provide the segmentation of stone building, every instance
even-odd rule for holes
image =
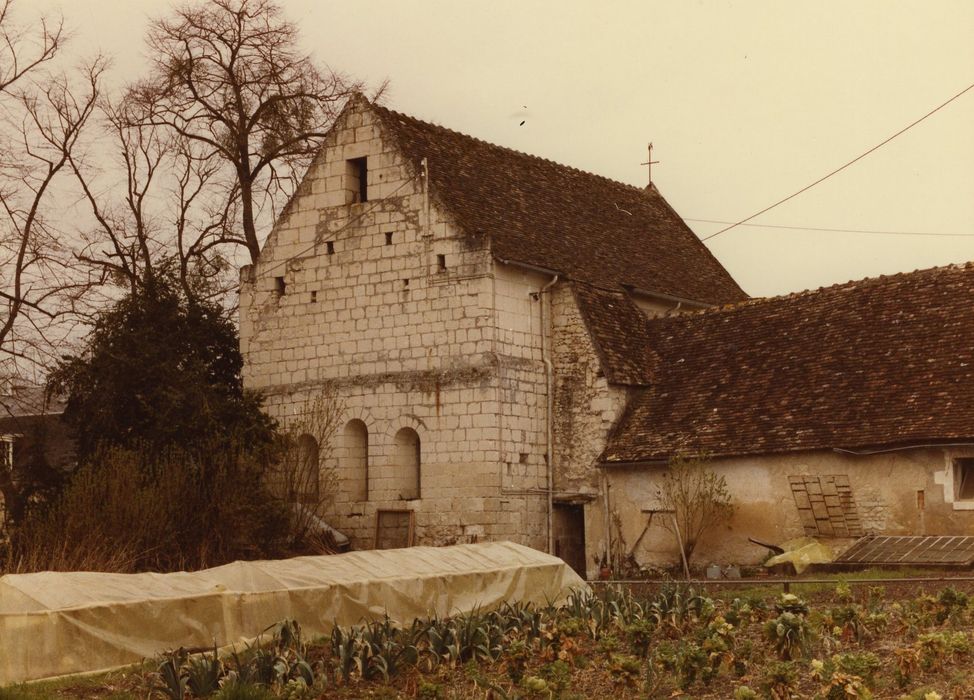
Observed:
[[[344,413],[325,468],[337,470],[340,488],[328,521],[363,548],[373,543],[377,510],[413,510],[417,542],[439,544],[480,539],[512,539],[545,550],[551,538],[584,571],[584,550],[597,551],[604,520],[596,502],[600,475],[593,467],[630,386],[641,372],[606,338],[610,365],[598,359],[582,316],[593,313],[608,333],[625,334],[614,312],[615,297],[601,289],[630,290],[622,313],[639,314],[636,305],[653,312],[680,306],[696,308],[744,299],[744,293],[655,190],[646,191],[490,144],[356,99],[344,110],[296,194],[268,238],[257,265],[242,270],[240,294],[241,341],[247,386],[264,392],[267,409],[285,423],[299,417],[323,390],[336,392]]]
[[[915,526],[902,519],[888,474],[911,463],[909,498],[916,499],[922,481],[932,508],[934,472],[964,453],[929,447],[883,454],[851,454],[897,444],[961,443],[974,432],[971,398],[952,397],[949,420],[920,420],[949,388],[971,387],[971,364],[955,365],[972,344],[958,335],[957,354],[930,355],[942,338],[934,319],[956,314],[970,324],[974,306],[968,282],[959,283],[957,304],[943,310],[942,280],[974,277],[969,267],[916,274],[930,284],[880,281],[767,300],[750,300],[654,188],[639,189],[460,134],[355,98],[348,104],[264,246],[259,263],[241,270],[240,326],[246,385],[265,394],[267,408],[285,424],[300,420],[319,396],[331,396],[341,412],[339,427],[322,453],[322,469],[337,476],[336,499],[323,516],[361,549],[375,545],[379,517],[407,517],[417,543],[436,544],[503,538],[554,551],[590,577],[609,552],[642,563],[672,561],[671,537],[649,522],[658,476],[673,455],[708,452],[742,505],[729,528],[701,546],[710,556],[740,562],[761,557],[746,535],[770,537],[831,529],[832,534]],[[880,368],[902,367],[903,352],[880,364],[871,354],[907,347],[916,371],[899,393],[886,394]],[[891,400],[916,409],[856,434],[850,427],[871,419]],[[970,523],[930,517],[925,527],[970,527]],[[828,503],[799,501],[816,490],[828,491]],[[857,365],[859,342],[870,353]]]

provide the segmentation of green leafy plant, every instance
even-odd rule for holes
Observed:
[[[858,676],[841,672],[835,672],[828,680],[821,692],[825,700],[871,700],[873,696],[871,691]]]
[[[648,655],[651,642],[652,642],[655,626],[650,620],[642,619],[625,626],[623,630],[627,641],[631,648],[641,657],[645,657]]]
[[[778,614],[787,613],[804,616],[809,613],[809,605],[805,600],[796,595],[788,593],[783,593],[777,600],[774,606],[775,610]]]
[[[681,688],[687,689],[700,677],[707,673],[710,667],[708,654],[697,643],[690,642],[681,645],[677,653],[676,668],[678,675],[678,683]]]
[[[221,680],[224,674],[224,668],[218,656],[215,646],[211,655],[202,654],[197,657],[190,657],[183,666],[182,672],[186,679],[186,685],[193,695],[200,698],[208,697],[219,689]]]
[[[745,626],[755,618],[757,611],[752,607],[751,602],[740,598],[734,598],[729,607],[724,614],[724,619],[730,624],[738,628]]]
[[[838,670],[847,675],[857,677],[870,686],[874,685],[876,672],[883,666],[875,653],[867,652],[841,654],[834,656],[832,660]]]
[[[213,700],[272,700],[276,697],[268,688],[250,683],[245,683],[234,682],[225,685],[212,696]]]
[[[599,640],[596,646],[597,650],[608,656],[619,651],[623,647],[620,641],[615,635],[606,635]]]
[[[779,658],[786,661],[800,658],[805,652],[810,636],[810,626],[804,616],[788,612],[782,612],[778,617],[766,623],[765,630],[766,636],[771,643]]]
[[[916,646],[920,653],[920,666],[926,670],[940,670],[946,661],[952,657],[969,655],[971,650],[970,639],[964,631],[954,632],[944,631],[924,634],[920,635]]]
[[[966,610],[969,604],[970,600],[968,595],[951,587],[947,587],[941,591],[937,599],[939,606],[936,617],[938,623],[942,623]]]
[[[853,597],[852,590],[848,582],[840,579],[836,584],[834,592],[834,598],[837,602],[847,604],[853,602]]]
[[[183,672],[183,664],[186,658],[186,653],[181,650],[168,654],[158,668],[153,685],[153,690],[172,700],[183,700],[189,689],[186,676]]]
[[[556,660],[542,666],[539,670],[539,675],[547,681],[549,688],[558,696],[570,687],[572,674],[570,666],[564,661],[560,660]]]
[[[417,689],[417,697],[421,700],[441,700],[444,696],[443,688],[437,683],[429,681],[421,680]]]
[[[609,670],[616,682],[629,686],[635,687],[642,671],[641,661],[637,658],[633,656],[622,654],[612,654],[609,659]]]
[[[762,682],[762,688],[771,700],[790,700],[797,697],[798,681],[798,670],[793,662],[774,662],[765,669]]]

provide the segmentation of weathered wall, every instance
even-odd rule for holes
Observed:
[[[805,535],[807,522],[802,518],[791,483],[796,476],[848,476],[849,491],[863,531],[890,534],[974,534],[974,502],[953,503],[952,478],[949,455],[940,449],[916,449],[869,456],[857,456],[835,452],[812,452],[713,460],[708,467],[725,478],[737,510],[730,524],[708,534],[699,544],[691,565],[704,566],[711,562],[748,564],[760,562],[768,551],[747,541],[748,536],[777,543]],[[640,510],[656,507],[658,486],[665,466],[608,468],[610,512],[618,515],[627,552],[639,543],[632,552],[640,564],[676,565],[680,558],[673,535],[659,525],[661,515],[654,515],[654,523],[639,540],[650,517]],[[852,538],[818,537],[823,541],[831,541],[837,548],[846,545]],[[837,496],[829,496],[828,501],[838,503]]]
[[[289,208],[274,229],[256,268],[243,270],[241,289],[241,345],[245,360],[245,384],[266,394],[268,411],[286,423],[299,419],[316,396],[326,388],[335,390],[343,414],[323,467],[336,470],[339,488],[327,519],[350,536],[355,547],[371,547],[377,508],[415,510],[418,542],[437,544],[485,539],[511,539],[537,547],[545,545],[544,501],[528,490],[537,486],[539,416],[526,416],[535,406],[517,391],[504,393],[504,385],[531,360],[530,353],[502,353],[498,348],[519,345],[515,336],[499,346],[492,263],[485,241],[465,238],[433,203],[428,222],[418,164],[406,164],[367,110],[350,111],[332,133]],[[394,436],[404,426],[415,430],[421,440],[421,491],[418,499],[404,500]],[[343,427],[356,418],[368,427],[367,499],[361,501],[360,457],[345,452]],[[357,203],[349,180],[347,159],[368,157],[368,202]],[[517,454],[518,470],[506,473],[510,454]],[[508,419],[502,442],[500,415]],[[517,420],[534,427],[515,427]]]
[[[553,288],[551,295],[551,327],[552,359],[554,373],[553,406],[555,493],[560,498],[568,498],[577,493],[576,501],[584,503],[586,564],[588,578],[594,577],[597,573],[599,559],[606,548],[607,525],[600,495],[601,472],[597,467],[597,460],[604,448],[608,432],[624,408],[627,392],[625,387],[610,385],[603,374],[592,340],[582,318],[570,286],[564,283]]]
[[[495,262],[493,267],[493,306],[496,311],[495,323],[496,331],[493,351],[498,358],[497,417],[501,438],[501,457],[500,474],[502,496],[526,499],[537,512],[547,513],[547,421],[546,378],[543,360],[543,327],[541,290],[551,279],[546,275]],[[541,526],[545,547],[547,543],[547,519]]]

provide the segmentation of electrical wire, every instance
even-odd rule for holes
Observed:
[[[391,192],[381,199],[369,200],[373,204],[359,213],[343,225],[330,234],[332,238],[337,237],[340,233],[359,222],[362,218],[373,211],[377,205],[387,200],[396,194],[407,185],[421,177],[421,175],[414,175],[403,182]],[[312,251],[319,245],[318,240],[306,248],[296,253],[266,269],[261,270],[261,275],[266,275],[275,270]]]
[[[707,241],[735,228],[759,216],[805,192],[864,158],[928,118],[953,102],[974,88],[974,82],[956,94],[921,117],[861,154],[808,185],[756,213],[701,239],[703,241]]]
[[[737,224],[749,227],[827,232],[884,235],[911,236],[950,237],[974,237],[974,233],[952,233],[909,231],[900,231],[864,229],[829,228],[805,226],[749,223]],[[732,221],[686,218],[685,221],[718,224],[732,224]]]

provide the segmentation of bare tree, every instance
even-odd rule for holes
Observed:
[[[673,520],[663,519],[662,524],[674,534],[688,563],[701,537],[707,532],[727,523],[733,515],[734,506],[724,477],[713,472],[705,459],[679,456],[671,461],[659,488],[659,497],[662,509],[673,513]]]
[[[338,474],[332,463],[334,438],[337,432],[344,406],[333,387],[328,387],[309,400],[301,416],[287,422],[284,431],[280,432],[279,460],[270,470],[268,476],[273,489],[284,502],[291,515],[290,543],[292,547],[317,545],[328,549],[328,531],[321,527],[338,490]]]
[[[77,318],[80,300],[92,282],[73,265],[70,246],[50,224],[49,212],[57,203],[56,185],[79,141],[79,137],[95,108],[104,61],[96,60],[83,70],[80,79],[47,72],[41,66],[55,56],[61,44],[61,29],[44,22],[33,36],[12,23],[9,1],[0,5],[0,37],[4,62],[0,67],[0,100],[3,108],[0,129],[0,298],[0,372],[13,375],[24,362],[42,364],[53,355],[54,347],[71,332],[72,321]]]
[[[274,217],[280,203],[291,194],[298,176],[307,166],[346,97],[361,86],[330,70],[319,70],[306,54],[299,52],[297,28],[281,16],[280,8],[271,0],[208,0],[176,9],[174,18],[153,21],[147,41],[154,66],[149,78],[130,87],[126,99],[140,109],[138,124],[169,129],[197,149],[194,157],[219,166],[211,172],[206,186],[221,186],[223,196],[238,198],[240,232],[233,241],[246,247],[253,262],[259,257],[258,221],[262,213]]]
[[[0,0],[0,91],[9,93],[17,82],[54,57],[62,44],[63,36],[63,22],[52,23],[42,17],[38,28],[27,31],[12,19],[13,0]]]
[[[219,164],[200,156],[194,142],[155,126],[140,124],[131,117],[129,103],[105,101],[99,106],[104,127],[101,140],[109,147],[97,150],[114,153],[107,170],[76,156],[69,161],[94,216],[94,227],[84,234],[85,244],[77,259],[104,272],[110,279],[134,293],[163,274],[177,279],[187,298],[222,297],[237,282],[226,275],[230,268],[228,247],[236,240],[230,228],[235,220],[236,198],[230,194],[216,196],[209,191],[218,175]]]

